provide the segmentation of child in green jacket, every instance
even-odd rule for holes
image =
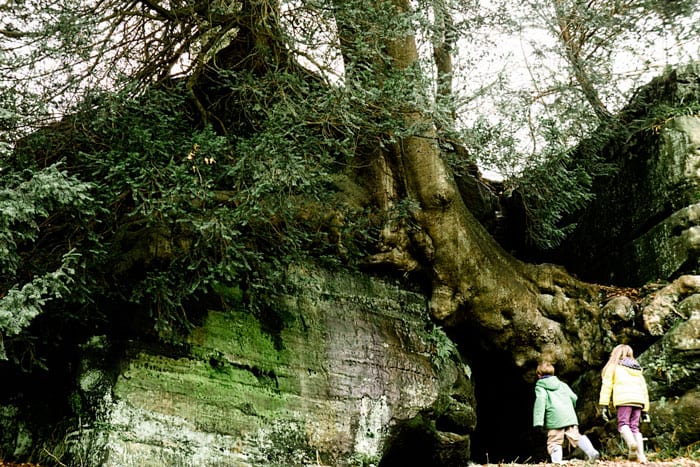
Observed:
[[[552,463],[559,464],[563,462],[563,444],[565,437],[573,447],[580,447],[589,460],[595,461],[600,457],[599,452],[595,450],[587,436],[579,434],[578,421],[575,410],[577,396],[567,384],[557,378],[554,374],[554,366],[548,362],[543,362],[537,366],[538,380],[535,385],[535,400],[533,412],[533,427],[547,430],[547,451],[551,458]]]

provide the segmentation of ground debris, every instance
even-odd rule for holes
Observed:
[[[646,467],[700,467],[700,461],[687,458],[680,458],[668,460],[655,460],[650,458],[647,464],[641,464],[635,461],[621,460],[600,460],[595,462],[580,460],[571,460],[565,461],[564,466],[577,467],[591,466],[602,467],[642,467],[643,465]],[[546,463],[525,463],[521,464],[515,463],[507,463],[482,464],[469,464],[473,467],[479,466],[488,467],[552,467],[556,464]]]
[[[645,295],[649,292],[646,289],[642,290],[639,288],[600,285],[600,289],[604,294],[603,302],[606,302],[616,297],[621,296],[625,296],[631,299],[632,301],[637,302]]]

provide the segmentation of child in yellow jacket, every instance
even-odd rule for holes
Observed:
[[[640,420],[648,422],[649,398],[646,382],[642,372],[642,368],[635,359],[632,348],[628,345],[623,344],[615,347],[601,373],[602,381],[599,403],[603,417],[606,421],[609,417],[608,408],[611,402],[617,411],[617,420],[618,430],[629,449],[628,458],[643,463],[647,462],[644,452],[643,437],[639,430]]]

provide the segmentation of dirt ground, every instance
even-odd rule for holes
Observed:
[[[565,462],[564,466],[573,467],[642,467],[642,464],[625,460],[600,460],[594,463],[581,460],[570,460]],[[659,461],[650,459],[645,467],[700,467],[700,461],[683,458]],[[493,464],[472,464],[464,467],[475,467],[479,466],[488,467],[551,467],[555,465],[550,463],[526,463],[522,464],[512,463],[497,463]],[[15,463],[8,463],[0,460],[0,467],[44,467],[36,464],[23,463],[19,464]]]
[[[573,467],[587,467],[591,466],[602,467],[642,467],[641,463],[624,460],[600,460],[594,463],[581,460],[569,460],[563,465]],[[671,460],[658,460],[650,459],[645,467],[700,467],[700,461],[693,460],[685,458],[680,458]],[[504,463],[502,464],[473,464],[473,466],[481,465],[487,467],[545,467],[553,467],[555,464],[545,463],[517,464],[513,463]]]

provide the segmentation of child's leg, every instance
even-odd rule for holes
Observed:
[[[636,442],[637,448],[637,458],[640,463],[644,464],[648,463],[644,451],[644,446],[643,435],[639,432],[634,434]]]
[[[556,464],[560,464],[563,463],[563,451],[562,446],[558,445],[553,447],[550,453],[550,458],[552,463]]]
[[[563,457],[563,451],[562,447],[564,439],[564,429],[552,429],[548,430],[547,437],[547,450],[551,458],[551,462],[557,464],[562,463]]]
[[[633,407],[631,411],[630,418],[630,430],[633,435],[635,441],[636,447],[636,459],[641,463],[647,463],[646,457],[644,451],[644,443],[642,434],[639,430],[639,426],[642,410],[642,409],[637,407]]]
[[[642,409],[638,407],[630,407],[629,425],[632,433],[639,433],[639,427]]]
[[[618,431],[621,431],[622,426],[630,426],[630,420],[632,413],[633,407],[629,406],[617,406],[617,421]]]
[[[627,406],[617,406],[618,430],[628,448],[628,460],[637,460],[638,456],[638,442],[631,428],[632,415],[635,407]],[[639,420],[637,417],[637,429]]]
[[[575,426],[568,427],[565,431],[565,435],[573,447],[579,447],[585,454],[588,460],[597,460],[600,456],[599,452],[595,449],[587,436],[580,434],[578,426],[574,425]]]

